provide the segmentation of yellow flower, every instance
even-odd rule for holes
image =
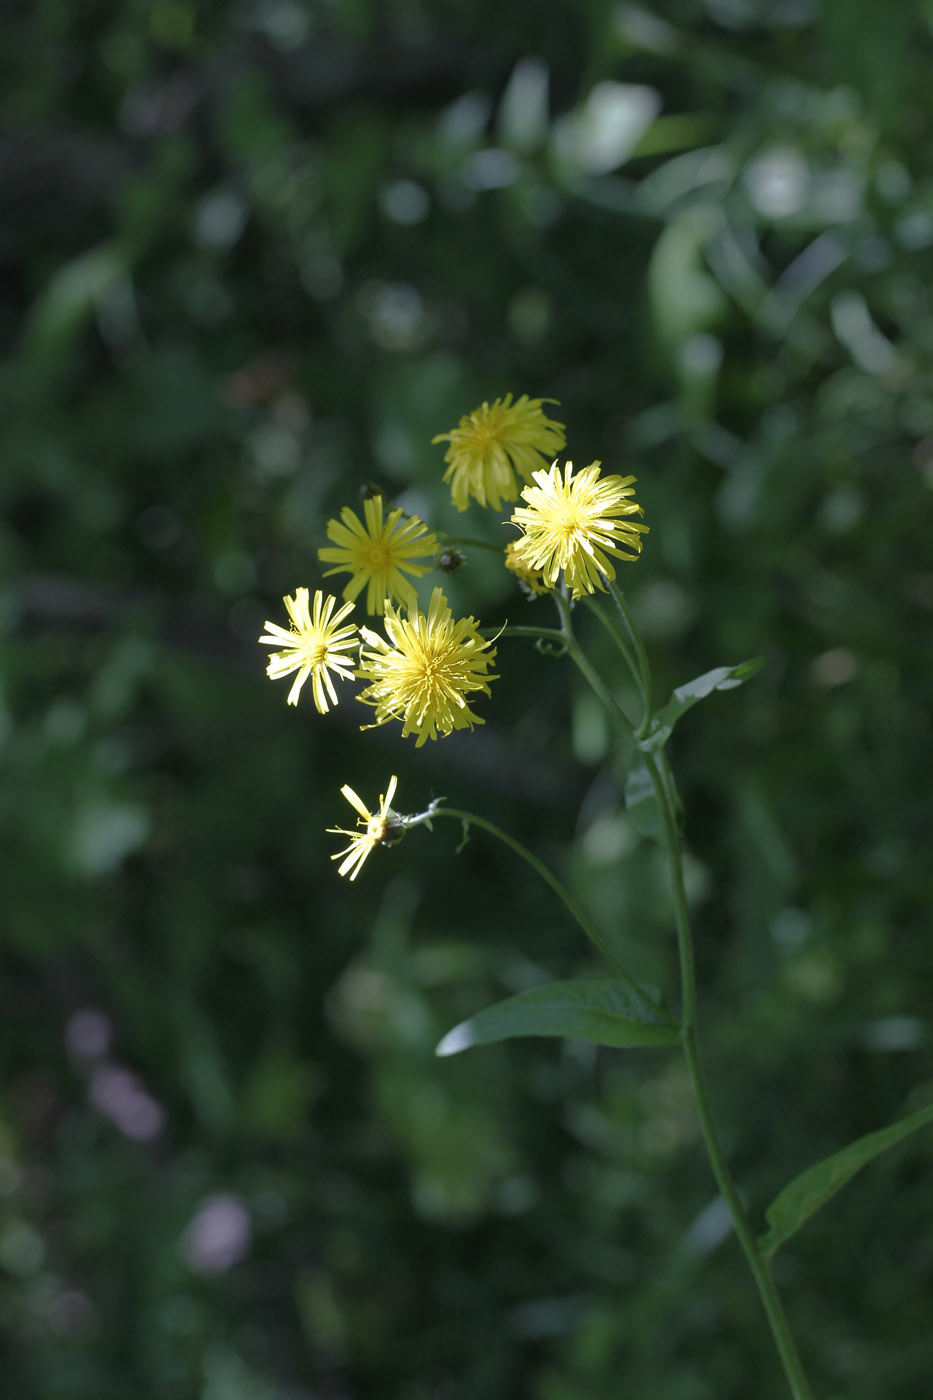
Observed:
[[[346,603],[335,613],[336,598],[316,590],[313,601],[313,611],[309,613],[309,589],[298,587],[294,598],[287,596],[283,599],[292,624],[290,630],[268,621],[264,624],[267,632],[258,639],[262,644],[283,647],[270,655],[266,675],[275,680],[297,670],[298,674],[287,697],[288,704],[297,705],[300,692],[306,680],[311,677],[314,702],[318,712],[327,713],[329,697],[332,704],[338,703],[330,673],[331,669],[340,679],[352,679],[354,665],[345,653],[357,647],[359,639],[356,624],[339,627],[340,622],[353,610],[353,603]]]
[[[346,572],[352,575],[343,592],[343,598],[354,600],[365,586],[367,613],[381,616],[385,600],[398,599],[410,606],[416,604],[416,593],[404,573],[419,577],[428,571],[431,566],[410,562],[414,559],[433,556],[438,548],[436,538],[417,516],[404,519],[401,508],[392,509],[384,520],[382,496],[375,496],[363,502],[365,525],[351,508],[343,507],[340,521],[333,519],[328,522],[327,535],[334,545],[318,549],[318,558],[336,565],[323,576]]]
[[[355,879],[371,851],[386,838],[390,830],[392,814],[390,805],[397,786],[397,777],[392,775],[386,793],[381,797],[378,812],[370,812],[355,791],[347,785],[342,786],[341,793],[358,813],[357,826],[364,829],[356,831],[339,828],[328,828],[329,834],[339,834],[350,838],[350,845],[332,856],[333,861],[345,857],[337,872],[342,876],[350,872],[351,882]]]
[[[442,480],[451,483],[452,502],[459,511],[466,510],[471,495],[481,504],[500,509],[502,501],[517,500],[516,472],[526,481],[530,480],[535,469],[554,458],[566,443],[564,425],[547,418],[541,406],[556,400],[532,399],[523,394],[513,405],[511,393],[489,405],[486,401],[475,411],[461,418],[458,427],[433,439],[433,443],[448,441],[450,445],[443,459],[449,464]]]
[[[540,571],[532,569],[524,563],[519,553],[519,541],[512,541],[505,546],[505,565],[515,576],[520,586],[531,596],[544,595],[548,590]]]
[[[358,698],[376,708],[375,726],[396,718],[403,722],[403,737],[416,733],[418,748],[429,738],[484,722],[469,709],[466,697],[478,691],[489,694],[488,680],[497,678],[486,671],[496,653],[488,640],[481,637],[473,617],[454,620],[442,589],[434,588],[427,616],[413,607],[404,621],[390,603],[386,603],[384,625],[388,641],[364,627],[360,630],[370,650],[361,649],[359,676],[371,682]]]
[[[642,548],[641,534],[650,528],[642,523],[617,518],[643,513],[632,497],[635,477],[611,475],[600,479],[598,460],[574,475],[572,463],[566,463],[563,479],[556,463],[547,471],[534,472],[535,485],[523,488],[522,497],[528,504],[515,510],[510,521],[523,531],[523,538],[516,542],[515,558],[530,570],[540,570],[548,587],[554,587],[561,571],[574,599],[598,589],[606,590],[604,580],[616,577],[609,555],[631,562],[636,559]]]

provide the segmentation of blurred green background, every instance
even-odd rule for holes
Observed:
[[[930,0],[673,0],[660,4],[389,0],[15,1],[4,7],[1,203],[0,854],[0,1396],[12,1400],[774,1400],[784,1395],[758,1305],[714,1194],[680,1059],[529,1040],[438,1062],[434,1042],[463,1015],[538,980],[597,969],[559,908],[479,832],[459,854],[452,822],[375,853],[353,886],[337,878],[324,828],[347,819],[342,782],[373,800],[397,771],[401,811],[440,795],[501,822],[555,866],[640,976],[675,988],[671,925],[661,853],[637,838],[622,805],[625,759],[566,665],[503,638],[486,727],[417,750],[393,728],[360,735],[354,700],[324,718],[265,679],[258,632],[297,585],[317,586],[324,523],[373,479],[437,527],[497,537],[495,513],[453,513],[432,438],[481,401],[509,391],[559,398],[575,461],[635,475],[652,532],[627,584],[663,688],[760,652],[769,664],[751,685],[693,711],[676,735],[710,1072],[725,1141],[754,1216],[805,1164],[930,1099],[931,488],[933,484],[933,206]],[[933,1371],[933,1139],[926,1133],[873,1164],[778,1256],[777,1276],[818,1396],[925,1398]],[[495,557],[476,552],[448,587],[454,606],[484,620],[551,623],[549,604],[519,599]]]

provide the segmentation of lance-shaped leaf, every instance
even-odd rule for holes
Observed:
[[[732,667],[718,667],[675,689],[670,700],[654,715],[649,733],[639,744],[640,748],[650,752],[661,748],[669,739],[676,724],[682,715],[700,701],[716,691],[723,691],[738,687],[757,673],[764,664],[764,658],[756,657]]]
[[[766,1217],[771,1229],[759,1239],[759,1245],[766,1257],[770,1256],[863,1167],[876,1156],[893,1146],[911,1133],[933,1121],[933,1105],[929,1105],[883,1129],[865,1135],[838,1152],[816,1163],[798,1176],[782,1190],[766,1210]]]
[[[452,1029],[438,1044],[435,1054],[446,1057],[474,1046],[520,1037],[549,1036],[580,1040],[618,1048],[654,1047],[678,1044],[680,1036],[679,1027],[657,1001],[620,979],[593,979],[555,982],[535,987],[488,1007]]]

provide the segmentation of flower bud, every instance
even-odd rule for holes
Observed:
[[[452,546],[446,546],[440,550],[435,559],[435,567],[448,574],[456,572],[466,561],[466,556],[459,548]]]

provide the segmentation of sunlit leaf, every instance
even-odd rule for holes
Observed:
[[[764,664],[764,658],[756,657],[732,667],[717,667],[675,689],[669,702],[655,714],[649,734],[639,743],[642,749],[649,752],[662,748],[670,737],[677,722],[682,715],[700,701],[715,692],[728,690],[738,687],[755,675]]]
[[[449,1056],[471,1047],[519,1037],[542,1036],[562,1037],[619,1048],[653,1047],[677,1044],[680,1029],[659,1004],[619,979],[560,981],[536,987],[488,1007],[452,1029],[437,1046],[436,1055]]]

